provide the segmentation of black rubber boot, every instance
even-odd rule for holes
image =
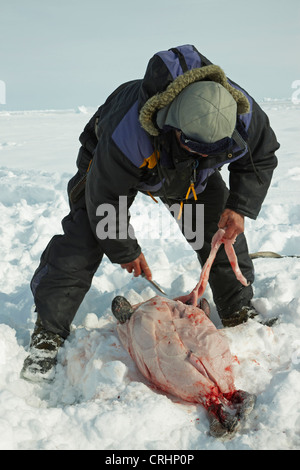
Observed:
[[[250,319],[255,321],[263,325],[271,327],[278,321],[278,317],[272,317],[264,319],[250,302],[249,304],[244,306],[240,309],[228,316],[220,318],[224,327],[234,327],[241,324],[246,322]]]
[[[240,309],[227,317],[222,317],[221,320],[224,327],[233,327],[246,322],[249,318],[253,319],[258,316],[258,313],[254,307],[250,304],[244,306]]]
[[[31,339],[29,352],[29,356],[25,359],[21,373],[21,378],[34,382],[40,382],[44,381],[49,382],[53,380],[55,375],[55,369],[57,362],[58,351],[64,342],[64,338],[43,328],[40,319],[38,318]]]

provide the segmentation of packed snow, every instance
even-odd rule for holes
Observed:
[[[300,105],[289,101],[269,100],[262,103],[281,144],[278,153],[279,162],[270,190],[258,219],[246,221],[246,231],[250,252],[270,250],[287,256],[279,259],[261,258],[254,260],[256,271],[254,304],[265,318],[279,315],[279,321],[271,328],[252,321],[236,327],[223,330],[229,341],[234,360],[234,370],[237,386],[257,395],[257,404],[249,419],[232,440],[223,442],[210,437],[207,413],[201,406],[183,402],[156,390],[143,378],[127,353],[120,344],[110,306],[115,295],[124,295],[133,303],[148,299],[157,294],[143,278],[135,278],[105,258],[95,276],[92,287],[75,318],[71,334],[60,352],[55,380],[50,384],[33,384],[19,378],[36,318],[29,283],[43,250],[53,234],[61,233],[60,221],[68,211],[66,192],[67,181],[75,171],[75,162],[79,147],[78,136],[94,110],[82,106],[75,110],[56,111],[0,112],[0,178],[1,233],[0,260],[0,448],[18,450],[152,450],[259,450],[300,449],[300,443],[300,258],[300,216]],[[151,199],[139,195],[131,210],[133,226],[155,279],[171,298],[188,293],[199,280],[200,267],[195,254],[187,244],[163,206],[157,207]],[[217,327],[221,328],[220,320],[213,305],[212,318]],[[205,296],[211,302],[211,293],[208,286]],[[223,168],[224,179],[228,176]]]

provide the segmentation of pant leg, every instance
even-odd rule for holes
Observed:
[[[92,279],[103,257],[103,252],[91,230],[85,204],[84,194],[75,204],[71,204],[71,212],[62,220],[63,234],[54,236],[49,243],[41,257],[40,265],[36,271],[31,282],[31,287],[34,297],[37,312],[45,328],[66,338],[70,331],[70,326],[83,299],[91,285]],[[79,172],[70,182],[68,188],[68,192],[83,175]]]
[[[253,296],[253,291],[251,285],[254,280],[254,269],[252,261],[249,256],[247,242],[244,234],[240,234],[235,242],[234,247],[237,255],[240,268],[246,279],[250,282],[249,286],[245,287],[237,280],[226,255],[223,244],[219,249],[210,272],[209,283],[212,290],[214,301],[221,318],[229,316],[236,311],[249,302]],[[212,238],[218,229],[219,218],[225,207],[229,192],[218,170],[209,178],[207,186],[204,192],[198,195],[197,201],[190,199],[183,205],[190,204],[204,204],[204,243],[202,248],[195,250],[201,265],[203,266],[210,252]],[[193,231],[195,231],[197,221],[193,217]],[[183,210],[183,219],[184,217],[184,208]],[[184,220],[182,225],[184,228]]]

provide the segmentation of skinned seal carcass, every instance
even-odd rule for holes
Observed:
[[[233,359],[226,337],[222,331],[217,329],[209,317],[210,309],[207,301],[202,298],[197,304],[199,292],[203,294],[208,280],[209,270],[217,250],[222,242],[223,233],[218,232],[212,242],[212,250],[207,262],[203,268],[199,282],[194,290],[187,296],[172,300],[161,296],[156,296],[133,307],[123,296],[116,296],[112,303],[112,312],[119,321],[117,329],[120,340],[145,378],[160,390],[189,402],[201,404],[206,408],[211,419],[210,430],[211,435],[222,438],[235,432],[241,422],[253,409],[255,402],[255,396],[235,387],[233,369]],[[226,241],[225,248],[232,261],[232,266],[242,282],[247,283],[239,271],[232,245]]]

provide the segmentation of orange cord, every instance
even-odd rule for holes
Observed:
[[[191,191],[192,191],[194,199],[195,200],[197,200],[197,195],[195,191],[194,184],[195,183],[191,182],[190,187],[188,189],[185,199],[187,200],[189,196]],[[177,220],[181,220],[180,219],[182,215],[183,207],[183,201],[181,201],[180,206],[179,214],[178,215]]]

